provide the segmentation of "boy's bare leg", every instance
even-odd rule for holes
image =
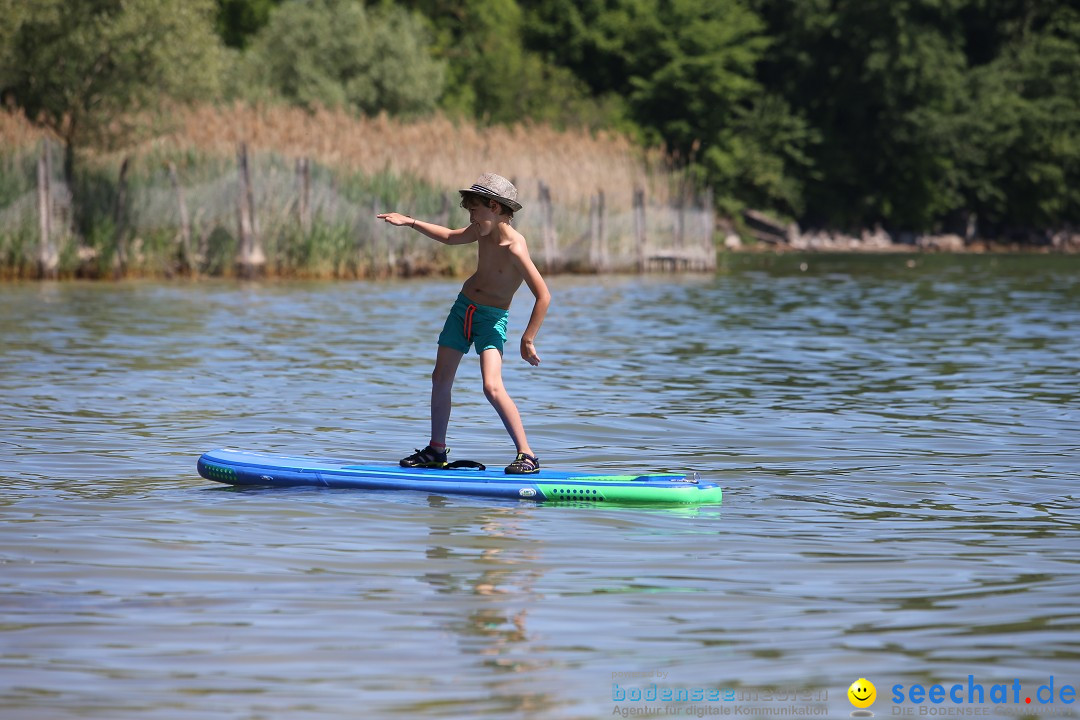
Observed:
[[[492,348],[484,351],[480,355],[480,362],[484,394],[495,409],[516,446],[518,452],[534,455],[528,443],[522,421],[516,405],[506,392],[502,378],[502,354],[496,349]]]
[[[458,367],[463,356],[462,352],[443,346],[439,346],[435,367],[432,374],[431,409],[431,440],[429,444],[436,447],[445,446],[448,425],[451,412],[451,400],[452,388]]]

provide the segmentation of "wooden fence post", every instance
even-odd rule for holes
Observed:
[[[52,237],[51,216],[51,162],[48,142],[42,142],[42,151],[37,163],[37,190],[40,238],[38,253],[38,272],[39,278],[55,278],[57,274],[58,262],[58,253]]]
[[[598,231],[596,218],[597,210],[597,199],[595,195],[590,195],[588,240],[588,262],[590,269],[595,269],[597,264]]]
[[[176,197],[180,221],[179,238],[183,267],[190,272],[195,269],[196,264],[192,254],[191,241],[191,225],[183,189],[180,183],[175,163],[168,162],[168,175]]]
[[[597,270],[602,272],[608,270],[609,251],[607,243],[606,224],[606,209],[605,194],[603,190],[599,190],[597,197],[597,259],[596,266]]]
[[[706,262],[702,270],[715,270],[716,266],[716,246],[714,240],[714,236],[716,228],[716,223],[714,201],[714,192],[712,186],[706,186],[704,194],[703,203],[705,234],[704,242]]]
[[[647,268],[646,263],[646,255],[645,250],[646,240],[645,209],[644,190],[639,188],[634,191],[633,198],[633,208],[636,254],[637,258],[637,268],[639,273],[645,272]]]
[[[590,198],[589,233],[590,238],[589,251],[589,262],[593,270],[600,272],[606,268],[605,225],[605,198],[604,193],[601,189],[597,194]]]
[[[237,259],[238,272],[245,277],[250,269],[251,243],[252,229],[250,223],[250,216],[247,205],[248,194],[247,190],[248,182],[247,153],[246,146],[242,141],[238,146],[237,163],[238,173],[237,202],[239,239]]]
[[[538,191],[540,207],[541,234],[544,251],[545,272],[553,272],[557,261],[556,236],[553,219],[553,210],[550,189],[541,179],[538,183]]]
[[[385,223],[376,219],[375,221],[376,231],[385,247],[386,266],[385,271],[386,276],[392,276],[397,260],[395,251],[394,238],[390,234],[386,232],[386,228],[382,227]],[[375,218],[380,208],[379,201],[377,197],[373,202],[372,217]]]
[[[310,234],[312,222],[310,202],[311,188],[311,180],[310,163],[308,157],[301,157],[296,160],[296,170],[298,189],[298,220],[301,231],[305,236]]]
[[[254,206],[254,194],[251,181],[246,143],[240,142],[238,149],[238,203],[240,238],[240,246],[237,259],[238,271],[242,278],[253,278],[264,266],[266,258],[259,241]]]
[[[675,212],[675,247],[680,250],[684,248],[685,226],[685,210],[686,200],[685,195],[681,194],[677,199],[677,203],[674,208]]]
[[[127,236],[127,176],[130,164],[130,157],[125,157],[122,162],[119,173],[117,191],[114,208],[114,240],[116,251],[113,260],[113,268],[114,276],[121,277],[126,271],[128,259]]]

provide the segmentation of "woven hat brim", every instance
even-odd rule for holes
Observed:
[[[515,212],[522,210],[522,205],[516,201],[499,195],[484,187],[479,185],[474,185],[469,188],[458,190],[461,195],[469,194],[481,196],[493,199],[505,205]]]

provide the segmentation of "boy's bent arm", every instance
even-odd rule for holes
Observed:
[[[409,227],[441,243],[450,245],[467,244],[478,240],[478,232],[474,225],[459,229],[452,229],[437,224],[415,219],[409,216],[394,212],[378,214],[376,218],[384,220],[391,225]]]
[[[535,300],[532,312],[527,326],[521,337],[521,357],[534,366],[541,364],[535,349],[535,339],[542,324],[550,304],[551,296],[546,283],[533,262],[524,243],[511,245],[510,252],[516,266],[533,295]]]

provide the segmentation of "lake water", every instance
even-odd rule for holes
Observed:
[[[370,283],[81,283],[0,285],[0,711],[3,720],[237,718],[598,718],[614,716],[775,716],[790,706],[815,716],[848,717],[847,687],[861,677],[877,685],[876,716],[936,711],[1076,716],[1065,688],[1080,685],[1080,257],[903,256],[729,257],[715,276],[553,277],[554,304],[537,343],[543,364],[535,369],[507,353],[506,384],[522,409],[532,444],[547,467],[621,471],[694,469],[724,484],[724,505],[693,510],[558,506],[411,493],[230,488],[199,479],[194,464],[201,451],[222,446],[393,463],[427,440],[427,393],[435,338],[460,282],[447,280]],[[505,465],[514,451],[482,393],[472,354],[459,372],[450,437],[455,457]],[[913,703],[907,695],[913,685],[962,684],[955,701]],[[525,290],[511,314],[512,349],[532,307]],[[969,704],[969,683],[985,688],[984,705]],[[994,685],[1008,686],[1007,702],[990,704]]]

